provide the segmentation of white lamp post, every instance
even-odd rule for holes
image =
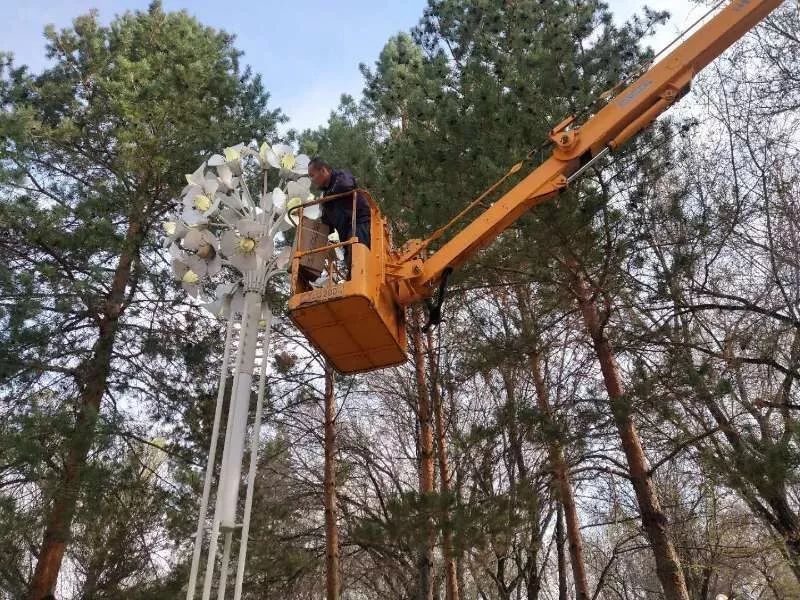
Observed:
[[[293,225],[286,212],[308,199],[307,155],[295,156],[289,146],[282,144],[271,147],[264,143],[257,151],[241,144],[212,157],[187,177],[188,184],[182,192],[183,210],[179,221],[164,223],[175,276],[190,295],[197,297],[203,284],[222,271],[233,275],[233,280],[217,286],[216,297],[204,306],[216,315],[229,319],[210,445],[186,599],[193,600],[195,595],[218,442],[222,408],[228,371],[233,371],[233,383],[210,533],[202,600],[209,600],[214,579],[220,532],[224,536],[217,599],[224,600],[234,532],[241,530],[233,599],[241,598],[265,389],[267,360],[272,315],[264,297],[270,278],[283,274],[292,254],[288,246],[276,252],[276,242],[282,241],[282,232]],[[237,519],[243,458],[258,346],[261,350],[261,365],[255,413],[250,440],[250,459],[242,520]],[[267,174],[270,168],[278,169],[280,185],[267,192]],[[254,201],[247,184],[248,178],[259,182],[258,205]],[[237,314],[240,315],[237,349],[231,366]]]

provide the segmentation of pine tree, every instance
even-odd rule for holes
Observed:
[[[47,29],[48,55],[55,64],[37,76],[5,59],[0,84],[0,140],[0,186],[0,285],[2,332],[0,339],[1,383],[7,414],[15,419],[31,449],[20,461],[33,466],[45,450],[54,455],[43,491],[44,529],[28,597],[37,600],[54,589],[77,510],[86,499],[89,468],[98,449],[98,428],[108,423],[119,404],[158,398],[164,384],[181,375],[167,369],[163,357],[181,355],[187,347],[180,333],[161,331],[163,303],[172,301],[169,278],[156,250],[159,220],[174,207],[172,199],[181,188],[181,173],[192,172],[207,154],[234,141],[271,136],[281,113],[267,109],[267,97],[259,78],[242,69],[230,35],[203,26],[185,13],[166,13],[157,1],[147,11],[126,13],[103,28],[94,12],[77,18],[71,28],[59,32]],[[197,321],[190,313],[183,321],[189,330]]]

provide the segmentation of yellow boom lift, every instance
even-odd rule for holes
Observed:
[[[613,152],[652,123],[658,116],[688,92],[693,76],[780,5],[782,0],[734,0],[665,57],[643,73],[631,84],[612,97],[605,106],[582,123],[569,116],[549,132],[553,147],[551,156],[432,254],[427,251],[432,240],[411,240],[399,249],[393,247],[385,219],[368,193],[361,189],[371,208],[371,248],[358,242],[357,238],[321,245],[303,243],[304,227],[298,229],[298,242],[292,262],[290,317],[311,343],[342,373],[362,372],[398,364],[406,361],[405,309],[411,304],[431,298],[444,279],[479,250],[489,244],[528,210],[561,192],[588,167],[607,153]],[[352,266],[349,279],[337,282],[331,277],[323,287],[311,287],[304,276],[304,265],[315,258],[329,257],[335,247],[351,246]],[[330,201],[325,198],[314,203]]]

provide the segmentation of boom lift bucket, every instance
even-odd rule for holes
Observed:
[[[358,242],[357,237],[330,244],[327,238],[327,226],[303,216],[301,206],[291,270],[291,296],[288,307],[291,319],[313,345],[342,373],[363,372],[403,363],[406,359],[405,310],[398,305],[386,279],[386,262],[390,248],[390,238],[386,224],[370,194],[363,189],[352,192],[354,223],[351,231],[355,231],[356,194],[362,194],[369,202],[371,217],[370,227],[371,247]],[[352,257],[351,273],[337,263],[335,250],[350,246]],[[304,208],[341,198],[340,194],[305,204]]]

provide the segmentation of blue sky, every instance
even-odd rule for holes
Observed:
[[[205,24],[234,33],[237,37],[236,46],[244,52],[243,62],[261,74],[272,97],[271,105],[281,107],[291,120],[288,126],[300,129],[324,124],[330,111],[336,108],[341,93],[348,93],[359,97],[363,83],[358,67],[359,63],[373,64],[389,36],[414,27],[421,15],[427,0],[308,0],[296,3],[261,0],[246,2],[239,0],[163,0],[165,10],[185,9]],[[13,51],[17,64],[28,64],[35,72],[45,66],[43,30],[49,22],[60,28],[69,26],[74,17],[93,8],[99,9],[101,21],[107,23],[117,14],[130,10],[147,8],[149,0],[21,0],[6,9],[0,23],[0,51]],[[690,7],[689,0],[648,0],[646,4],[653,8],[671,10],[674,18],[650,44],[657,49],[700,14],[700,9]],[[611,0],[610,4],[618,21],[622,21],[645,4],[643,0]]]

